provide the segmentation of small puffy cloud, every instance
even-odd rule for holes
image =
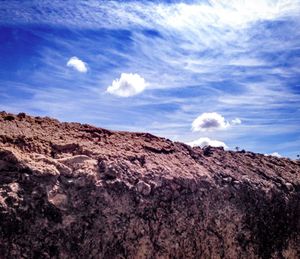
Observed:
[[[118,79],[113,80],[112,85],[107,88],[107,92],[114,95],[121,97],[128,97],[136,95],[142,92],[143,92],[146,87],[146,83],[144,79],[144,78],[137,74],[127,73],[122,73],[120,78]]]
[[[231,125],[238,125],[242,123],[241,119],[237,118],[236,118],[231,121]]]
[[[195,131],[205,131],[217,129],[225,129],[229,127],[230,126],[229,122],[225,121],[225,118],[221,115],[215,112],[211,112],[213,113],[204,113],[199,116],[193,121],[192,126],[192,130]]]
[[[195,131],[202,131],[219,130],[223,130],[228,128],[231,126],[238,125],[242,123],[242,121],[238,118],[233,119],[231,122],[225,120],[225,118],[221,115],[215,112],[210,112],[212,113],[204,113],[199,116],[193,121],[192,126],[192,130]]]
[[[223,142],[217,140],[213,140],[207,137],[202,137],[198,139],[188,143],[187,144],[193,147],[197,146],[202,147],[208,146],[217,147],[223,147],[224,149],[228,149],[228,146]]]
[[[70,67],[71,67],[81,73],[86,73],[88,69],[87,66],[87,64],[75,56],[73,57],[71,57],[67,63],[67,66]]]
[[[277,152],[274,152],[270,154],[265,154],[265,156],[272,156],[280,158],[283,156],[281,155]]]

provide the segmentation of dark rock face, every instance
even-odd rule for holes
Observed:
[[[17,116],[1,112],[0,117],[0,258],[300,258],[300,163],[283,158],[268,157],[250,152],[234,152],[213,148],[203,150],[142,133],[115,132],[76,123],[61,123],[53,119],[28,116],[22,113]]]

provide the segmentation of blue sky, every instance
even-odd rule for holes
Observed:
[[[203,143],[203,138],[221,142],[231,149],[238,146],[247,150],[269,154],[274,152],[294,158],[300,151],[300,0],[256,0],[166,1],[72,1],[48,0],[14,1],[0,1],[0,109],[15,113],[24,112],[34,115],[55,117],[63,121],[76,121],[116,130],[145,131],[174,140],[189,143]],[[192,127],[193,122],[198,123],[197,127]]]

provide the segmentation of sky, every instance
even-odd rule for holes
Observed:
[[[58,0],[1,0],[0,5],[0,110],[16,113],[25,112],[32,115],[54,117],[62,121],[76,121],[114,130],[141,131],[187,143],[193,146],[215,145],[230,149],[238,148],[260,153],[278,155],[295,158],[300,152],[300,0],[239,0],[149,1],[112,1],[88,0],[84,1]]]

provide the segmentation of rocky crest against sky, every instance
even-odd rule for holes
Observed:
[[[299,162],[284,158],[278,158],[245,151],[236,152],[225,151],[221,148],[193,148],[184,144],[144,133],[116,132],[77,123],[61,123],[54,119],[28,116],[22,113],[17,115],[1,112],[0,117],[0,258],[300,258],[300,166]]]

